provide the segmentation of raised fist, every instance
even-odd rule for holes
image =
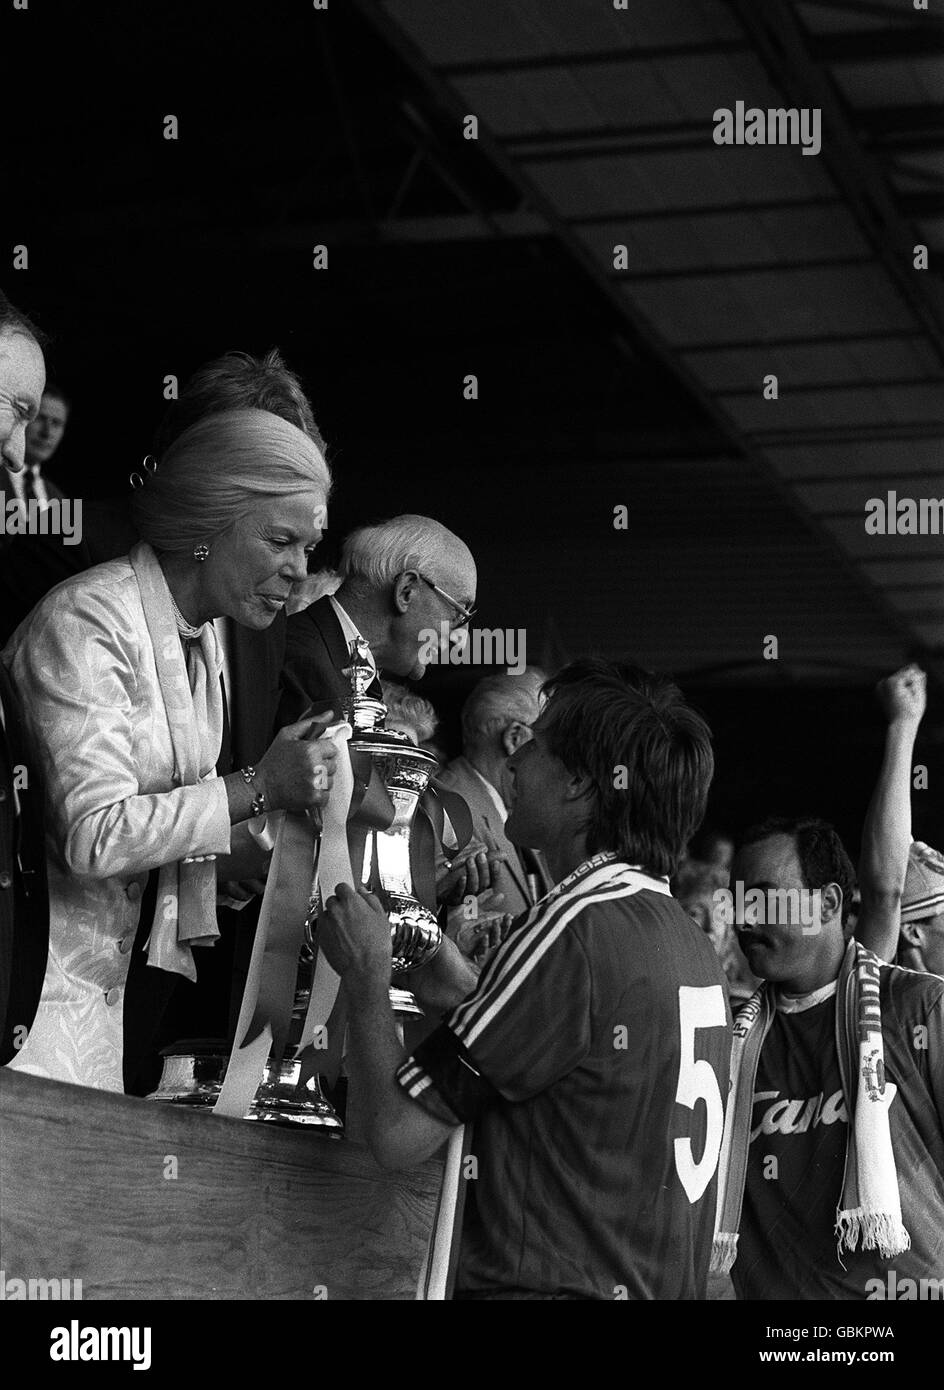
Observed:
[[[889,723],[900,722],[920,723],[926,708],[926,676],[923,670],[915,664],[909,664],[879,683],[876,690],[879,701]]]

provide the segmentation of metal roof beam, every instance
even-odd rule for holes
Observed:
[[[847,333],[816,335],[803,335],[796,337],[763,340],[755,338],[738,340],[699,342],[677,345],[675,350],[682,354],[706,354],[726,352],[734,350],[775,351],[780,348],[837,346],[893,340],[925,341],[925,335],[917,330],[878,330],[873,333]]]
[[[490,60],[481,59],[449,64],[439,64],[435,71],[448,80],[460,77],[577,67],[587,65],[609,65],[631,62],[662,62],[675,58],[700,57],[744,52],[749,48],[745,40],[713,40],[707,43],[685,43],[609,49],[585,52],[533,55]]]
[[[795,428],[785,431],[766,431],[749,434],[751,440],[762,447],[808,447],[812,445],[877,441],[893,442],[908,439],[944,439],[944,419],[940,422],[922,422],[910,424],[894,424],[859,427],[841,426],[832,428],[814,427],[806,430]]]
[[[800,9],[815,8],[837,11],[843,14],[858,13],[871,17],[878,17],[890,22],[903,17],[887,3],[879,3],[879,0],[800,0]],[[927,19],[912,14],[905,17],[917,24],[927,24]]]
[[[793,261],[780,260],[770,263],[758,263],[691,266],[662,271],[643,272],[613,271],[609,277],[615,282],[633,282],[652,283],[662,281],[687,280],[703,278],[733,277],[764,273],[782,273],[814,269],[874,265],[874,256],[836,256],[809,258]]]
[[[783,398],[792,397],[802,393],[811,394],[859,391],[866,391],[870,392],[886,388],[931,386],[940,388],[941,382],[939,377],[921,378],[907,376],[890,379],[870,379],[851,381],[829,382],[818,381],[805,383],[792,381],[784,385]],[[757,393],[757,388],[755,383],[747,383],[743,386],[717,390],[715,394],[718,399],[732,398],[743,399]]]
[[[940,358],[944,362],[944,325],[938,317],[904,253],[914,242],[914,234],[902,217],[886,179],[856,138],[850,116],[840,99],[829,76],[818,66],[809,49],[810,37],[804,32],[787,0],[765,0],[762,6],[754,0],[730,0],[776,85],[783,90],[791,106],[821,108],[826,136],[820,153],[838,187],[843,191],[866,237],[877,250],[890,279],[932,341]]]
[[[900,26],[879,31],[844,32],[811,35],[810,50],[817,60],[839,65],[846,63],[874,62],[881,63],[897,59],[922,58],[944,53],[944,26],[934,19],[924,19],[920,25]]]
[[[588,277],[622,314],[636,336],[647,342],[655,358],[673,371],[721,432],[754,465],[783,504],[788,517],[799,519],[807,533],[815,536],[863,593],[868,593],[888,623],[890,631],[903,635],[910,632],[905,621],[845,550],[837,538],[804,507],[787,481],[782,478],[753,438],[739,431],[722,405],[717,402],[675,346],[671,346],[628,295],[621,295],[579,234],[580,227],[569,221],[548,197],[508,155],[501,142],[485,127],[479,133],[481,152],[491,158],[503,175],[520,188],[526,205],[544,214],[552,230]],[[358,11],[391,48],[425,83],[432,100],[454,123],[467,108],[465,99],[384,6],[375,0],[354,0]]]
[[[678,220],[687,222],[701,217],[750,215],[784,211],[827,207],[840,208],[845,206],[842,199],[826,196],[807,199],[770,199],[753,202],[738,202],[688,206],[666,209],[662,208],[644,209],[623,207],[612,211],[574,217],[568,225],[576,229],[624,221],[629,225],[636,221],[665,221]]]

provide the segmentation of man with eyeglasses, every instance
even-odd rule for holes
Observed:
[[[45,970],[48,939],[48,914],[42,781],[36,757],[26,732],[19,700],[5,667],[0,662],[0,1063],[7,1064],[25,1041],[39,1002]],[[27,428],[39,412],[45,381],[45,364],[40,331],[0,293],[0,477],[4,485],[24,470]],[[5,487],[0,486],[0,506],[4,500]]]
[[[340,567],[342,582],[338,590],[290,617],[287,627],[286,657],[278,719],[279,726],[294,722],[309,706],[341,708],[350,698],[351,686],[345,671],[350,665],[352,641],[366,641],[375,671],[416,680],[424,674],[425,635],[446,625],[450,632],[466,625],[475,612],[476,568],[472,554],[462,540],[432,518],[405,514],[352,532],[343,545]],[[367,691],[380,699],[379,679]]]

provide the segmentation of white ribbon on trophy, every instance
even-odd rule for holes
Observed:
[[[272,1022],[266,1021],[251,1042],[244,1041],[256,1014],[266,953],[292,949],[296,962],[309,900],[314,890],[315,865],[311,856],[311,830],[304,817],[278,812],[270,818],[276,822],[275,841],[235,1034],[234,1047],[213,1113],[236,1118],[245,1117],[263,1079],[273,1043]],[[353,884],[348,854],[346,823],[353,791],[353,775],[347,743],[353,730],[346,722],[333,725],[321,736],[335,741],[338,753],[335,773],[322,819],[323,825],[317,876],[333,893],[338,882]],[[312,984],[311,998],[298,1053],[327,1021],[337,996],[340,978],[319,955]]]

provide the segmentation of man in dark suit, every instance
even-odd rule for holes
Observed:
[[[18,702],[5,669],[0,665],[0,1062],[7,1063],[25,1040],[40,998],[48,945],[48,907],[41,780],[24,734]],[[45,382],[45,367],[39,330],[0,293],[0,455],[7,475],[23,473],[26,430],[39,411]]]
[[[553,887],[551,876],[539,852],[514,846],[504,832],[511,794],[506,759],[532,737],[531,728],[540,713],[543,673],[531,666],[518,674],[500,674],[484,678],[474,688],[462,708],[463,753],[443,770],[438,779],[441,785],[461,795],[470,809],[475,839],[491,847],[492,840],[501,856],[493,868],[492,892],[479,900],[479,912],[496,911],[518,916]],[[461,907],[450,915],[451,932],[463,914]]]
[[[287,624],[286,661],[278,718],[279,727],[295,722],[311,705],[318,709],[331,706],[339,716],[348,712],[351,696],[350,678],[343,671],[350,666],[351,643],[360,637],[368,644],[379,699],[378,671],[417,680],[424,674],[431,634],[448,633],[466,625],[473,614],[477,579],[475,563],[467,545],[432,518],[406,514],[353,532],[343,544],[340,569],[342,581],[337,591],[290,617]]]
[[[28,425],[26,433],[25,468],[22,477],[24,499],[34,497],[41,503],[54,498],[62,499],[63,492],[47,475],[46,470],[62,442],[70,413],[70,404],[60,388],[47,380],[37,417]]]

